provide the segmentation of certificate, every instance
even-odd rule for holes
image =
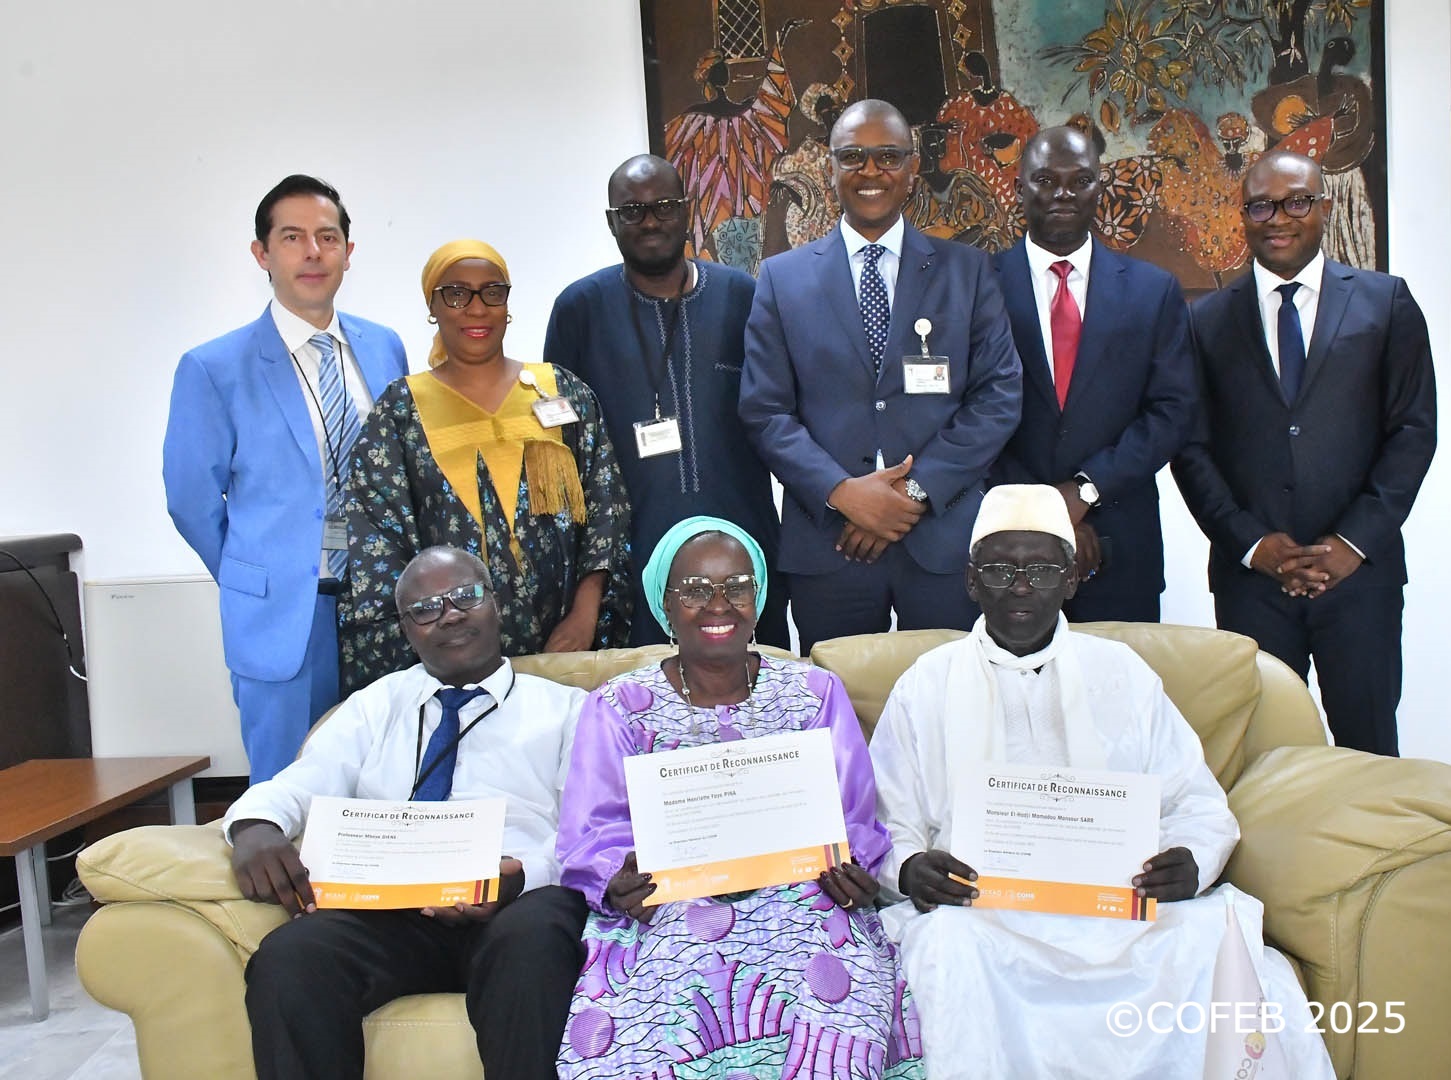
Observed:
[[[650,873],[657,888],[646,903],[652,905],[803,881],[850,859],[830,733],[823,728],[625,758],[624,767],[639,870]]]
[[[955,799],[951,852],[978,872],[976,907],[1013,909],[1150,921],[1156,917],[1156,900],[1138,897],[1130,881],[1159,849],[1160,783],[1157,775],[1037,765],[1033,766],[986,762],[962,770],[965,782]]]
[[[317,796],[312,799],[299,857],[308,869],[318,908],[381,909],[452,906],[456,902],[478,904],[496,899],[506,802],[503,798],[461,801],[397,802]]]

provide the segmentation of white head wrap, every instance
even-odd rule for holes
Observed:
[[[1056,488],[1046,485],[1012,484],[993,487],[984,495],[971,536],[970,551],[983,539],[995,533],[1010,531],[1044,532],[1057,537],[1067,544],[1070,551],[1075,550],[1074,530],[1063,498]]]

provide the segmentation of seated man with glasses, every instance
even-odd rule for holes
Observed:
[[[901,943],[904,971],[917,999],[928,1071],[932,1077],[1203,1076],[1208,1025],[1161,1023],[1130,1032],[1114,1027],[1115,1010],[1126,1003],[1145,1016],[1156,1002],[1169,1002],[1170,1021],[1181,1002],[1210,1007],[1221,941],[1235,918],[1266,1001],[1280,1008],[1284,1030],[1272,1036],[1295,1077],[1331,1077],[1331,1064],[1289,962],[1261,944],[1261,904],[1227,884],[1210,892],[1238,839],[1238,826],[1204,757],[1199,739],[1165,694],[1158,677],[1128,645],[1070,631],[1060,609],[1076,588],[1073,529],[1063,497],[1049,485],[1003,485],[985,495],[972,537],[967,587],[984,611],[970,635],[926,653],[897,681],[870,744],[878,790],[878,812],[894,844],[879,874],[884,894],[908,898],[883,913],[888,934]],[[977,872],[953,853],[955,796],[972,774],[965,766],[983,761],[1042,766],[1046,772],[1091,769],[1158,775],[1161,794],[1158,854],[1146,851],[1141,872],[1120,884],[1159,901],[1156,922],[1050,914],[1037,911],[975,908]]]
[[[966,544],[989,469],[1020,422],[1022,373],[1001,291],[987,255],[970,246],[922,234],[905,221],[902,211],[919,179],[911,128],[899,109],[870,98],[847,106],[833,126],[830,137],[832,181],[843,213],[839,228],[811,243],[769,258],[762,264],[746,334],[739,412],[756,450],[784,487],[779,568],[786,575],[803,656],[822,638],[888,630],[894,610],[898,629],[970,627],[978,611],[958,585],[969,555]]]
[[[312,734],[295,762],[240,797],[223,822],[238,886],[250,900],[281,904],[294,918],[266,936],[246,968],[246,1000],[258,1077],[363,1077],[363,1018],[388,1001],[408,994],[463,992],[488,1076],[550,1079],[582,953],[579,941],[587,910],[579,893],[559,886],[560,868],[554,852],[559,794],[583,692],[515,671],[499,650],[499,618],[487,567],[473,555],[448,547],[430,547],[414,557],[399,577],[394,597],[402,629],[420,662],[352,694]],[[417,911],[319,910],[293,840],[302,833],[314,795],[397,800],[507,798],[500,900],[492,903]]]

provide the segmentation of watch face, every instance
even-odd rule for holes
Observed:
[[[1100,498],[1098,490],[1094,484],[1090,481],[1084,481],[1079,484],[1078,490],[1080,499],[1090,506],[1098,504]]]

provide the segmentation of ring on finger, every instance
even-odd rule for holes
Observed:
[[[843,910],[851,910],[856,906],[854,898],[850,898],[841,906]]]

